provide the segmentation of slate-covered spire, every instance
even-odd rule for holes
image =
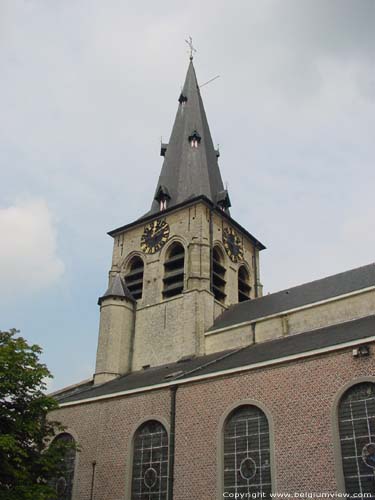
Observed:
[[[151,213],[155,213],[201,195],[206,197],[229,213],[230,202],[228,194],[224,188],[217,160],[219,155],[214,148],[192,60],[191,58],[182,92],[178,100],[179,104],[169,143],[161,145],[161,155],[165,157],[158,183],[156,187],[155,196],[151,209]]]

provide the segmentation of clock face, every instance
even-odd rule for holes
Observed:
[[[170,231],[169,226],[165,220],[158,219],[145,226],[141,241],[141,248],[144,253],[149,254],[153,254],[160,250],[163,246],[168,240]]]
[[[243,260],[243,249],[241,240],[235,231],[231,228],[225,228],[223,232],[223,240],[224,246],[228,255],[233,262],[238,262]]]

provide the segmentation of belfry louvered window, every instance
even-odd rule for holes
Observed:
[[[240,267],[238,271],[238,301],[241,302],[245,301],[250,299],[250,292],[251,288],[249,284],[249,274],[245,266],[240,266]]]
[[[224,302],[226,297],[225,290],[226,282],[225,278],[226,270],[223,264],[224,259],[220,250],[218,247],[214,247],[213,252],[213,266],[212,287],[215,298],[219,301]]]
[[[163,297],[166,298],[178,295],[182,293],[184,286],[184,271],[185,253],[184,248],[181,244],[176,242],[172,245],[167,253],[164,265],[163,290]]]
[[[67,449],[67,450],[60,468],[60,472],[56,478],[51,481],[51,486],[55,491],[56,493],[52,500],[72,500],[72,495],[74,480],[74,475],[76,452],[74,447]],[[52,442],[51,446],[58,446],[62,442],[74,445],[74,439],[69,433],[61,433]]]
[[[345,491],[349,494],[374,494],[375,488],[375,384],[369,382],[355,385],[348,390],[343,396],[340,401],[338,414],[339,418],[339,430],[341,446],[342,464],[345,482]]]
[[[156,421],[148,421],[137,430],[134,438],[133,459],[132,486],[131,500],[167,500],[168,490],[168,434],[162,424]]]
[[[264,494],[258,498],[267,498],[271,491],[270,445],[269,440],[269,427],[267,418],[260,408],[250,405],[246,405],[238,408],[231,413],[226,421],[224,428],[224,493],[228,495],[246,494],[246,498],[253,498],[255,494]]]
[[[130,291],[135,300],[142,299],[143,287],[144,264],[142,258],[135,256],[130,262],[125,278],[125,282],[129,291]]]

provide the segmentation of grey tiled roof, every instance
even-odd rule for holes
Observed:
[[[62,392],[55,397],[61,403],[79,401],[91,398],[119,393],[119,392],[145,388],[168,382],[177,382],[195,376],[212,375],[218,372],[235,369],[273,360],[306,353],[331,346],[338,346],[347,342],[365,339],[369,337],[375,336],[375,315],[299,334],[280,338],[234,350],[227,351],[194,358],[184,361],[133,372],[101,385],[84,384],[66,392]]]
[[[233,354],[230,358],[224,359],[220,362],[220,370],[224,370],[242,367],[250,364],[259,363],[295,355],[342,344],[364,338],[375,336],[375,315],[364,318],[326,327],[311,331],[284,337],[256,344],[251,345]],[[207,368],[203,368],[199,374],[204,375],[212,372]]]
[[[375,264],[373,263],[368,265],[344,272],[308,283],[251,300],[234,305],[218,317],[209,331],[232,326],[238,324],[285,311],[335,297],[372,286],[375,286]]]
[[[141,387],[145,387],[170,381],[167,377],[173,374],[180,374],[200,367],[204,364],[216,360],[219,356],[217,353],[201,357],[194,357],[185,361],[172,363],[156,367],[152,367],[125,375],[114,380],[101,385],[88,387],[85,385],[83,389],[77,388],[74,395],[69,394],[66,399],[63,394],[58,395],[59,401],[63,402],[98,396],[105,394],[110,394],[126,390],[132,390]]]
[[[168,208],[177,205],[191,198],[203,195],[216,204],[218,193],[224,190],[223,184],[217,160],[217,154],[214,148],[207,119],[199,89],[193,64],[190,62],[185,81],[179,101],[179,105],[168,146],[165,152],[165,156],[155,195],[159,192],[160,185],[166,187],[169,195]],[[191,147],[188,139],[195,134],[201,139],[197,148]],[[149,213],[156,213],[160,210],[158,202],[154,200]]]
[[[121,278],[120,273],[116,274],[111,283],[106,291],[103,296],[98,299],[98,304],[100,305],[103,299],[111,297],[122,298],[126,298],[134,303],[134,299],[131,294],[127,287],[125,281]]]

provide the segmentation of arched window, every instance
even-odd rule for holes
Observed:
[[[213,274],[212,285],[213,291],[215,298],[219,301],[224,302],[226,297],[225,290],[226,283],[225,276],[226,270],[223,264],[224,260],[222,253],[219,247],[215,246],[213,250]]]
[[[238,301],[241,302],[245,301],[250,299],[250,292],[251,288],[249,284],[249,274],[245,266],[241,265],[238,271]]]
[[[185,254],[183,245],[177,242],[176,242],[172,244],[167,253],[164,265],[164,276],[163,281],[164,285],[163,290],[163,297],[166,298],[174,296],[182,293],[184,286],[184,268]]]
[[[271,493],[270,445],[269,440],[269,427],[267,418],[261,409],[251,405],[239,406],[227,418],[224,428],[224,493],[231,494],[246,494],[250,498],[250,494],[262,493],[267,495]]]
[[[51,445],[52,446],[57,446],[61,442],[67,443],[72,445],[72,448],[67,449],[64,458],[59,476],[55,479],[51,481],[52,488],[56,491],[56,495],[53,500],[71,500],[74,480],[74,475],[76,451],[73,446],[74,444],[74,439],[69,433],[63,433],[56,436]]]
[[[341,447],[342,461],[346,493],[353,494],[374,493],[375,449],[375,384],[370,382],[365,382],[353,386],[345,392],[340,401],[338,414],[339,420],[339,431]]]
[[[162,424],[157,421],[147,421],[135,432],[133,454],[132,491],[131,500],[167,500],[168,484],[168,435],[166,430]]]
[[[129,291],[130,291],[133,297],[137,300],[142,298],[143,288],[143,283],[144,265],[143,260],[139,257],[135,255],[130,262],[128,267],[128,271],[125,276],[125,282]]]

